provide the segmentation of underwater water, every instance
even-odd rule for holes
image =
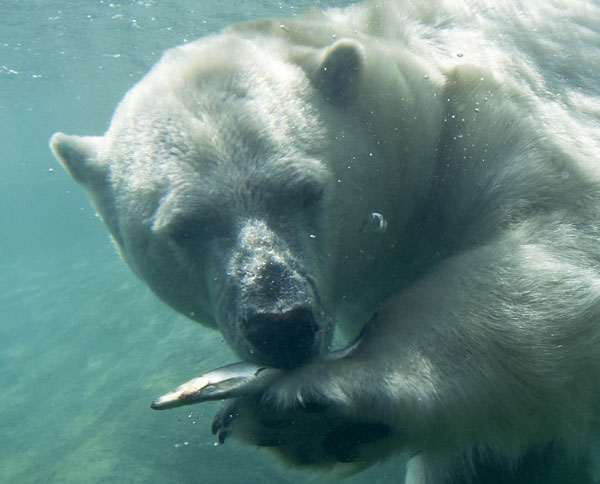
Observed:
[[[0,0],[0,143],[2,147],[0,225],[0,483],[149,483],[240,482],[283,483],[335,481],[336,477],[300,473],[277,465],[266,451],[237,445],[234,441],[217,447],[208,428],[219,402],[158,412],[150,410],[149,402],[175,385],[216,367],[236,360],[220,336],[182,317],[161,303],[121,262],[84,192],[72,181],[53,158],[47,146],[50,135],[58,130],[74,134],[103,134],[119,98],[139,79],[167,48],[221,29],[230,23],[258,17],[294,15],[311,7],[344,6],[352,1],[200,0],[72,0]],[[346,482],[398,482],[404,472],[401,462],[390,462],[349,478]]]

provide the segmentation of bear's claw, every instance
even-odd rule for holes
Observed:
[[[219,443],[223,443],[225,439],[230,433],[230,424],[235,418],[238,411],[235,401],[233,404],[225,406],[219,410],[213,419],[211,426],[211,433],[218,436]]]
[[[227,403],[214,417],[211,429],[219,444],[223,444],[231,434],[244,441],[260,447],[270,447],[285,461],[294,465],[321,466],[336,463],[351,463],[370,458],[372,452],[365,448],[391,436],[392,430],[388,425],[376,422],[365,422],[355,421],[334,411],[311,412],[301,405],[285,409],[272,407],[264,400],[257,396],[250,396]]]

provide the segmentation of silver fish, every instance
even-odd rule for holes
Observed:
[[[170,392],[156,399],[151,405],[152,409],[161,410],[208,401],[226,399],[255,394],[261,392],[275,379],[284,372],[278,369],[246,362],[241,362],[227,365],[188,381]]]
[[[285,371],[277,368],[246,362],[239,362],[221,367],[189,381],[179,386],[172,391],[156,399],[151,405],[152,409],[161,410],[213,400],[221,400],[244,396],[254,395],[261,392],[276,379],[283,375]],[[333,360],[347,357],[355,351],[361,341],[367,325],[355,341],[347,347],[336,351],[330,352],[320,356],[321,360]]]

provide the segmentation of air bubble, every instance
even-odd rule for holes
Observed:
[[[385,232],[387,228],[387,222],[381,213],[374,212],[370,214],[371,216],[372,222],[374,226],[374,230],[378,232]]]

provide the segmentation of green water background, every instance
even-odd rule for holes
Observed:
[[[58,130],[73,134],[103,134],[119,99],[149,68],[165,49],[216,31],[230,23],[258,17],[294,15],[310,7],[344,6],[351,1],[232,1],[200,0],[170,1],[89,1],[0,0],[0,374],[0,483],[237,483],[242,482],[283,483],[336,481],[336,475],[315,476],[284,469],[274,463],[266,451],[234,445],[215,446],[208,427],[218,403],[159,412],[148,409],[153,397],[202,372],[235,360],[221,337],[179,316],[156,299],[123,265],[83,191],[69,179],[46,147],[51,134]],[[401,481],[402,464],[391,462],[348,479],[348,483]]]

